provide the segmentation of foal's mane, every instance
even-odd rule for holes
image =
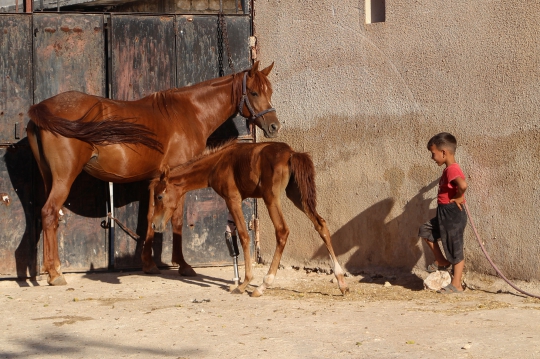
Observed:
[[[195,162],[207,157],[215,153],[223,150],[236,144],[238,140],[234,139],[225,142],[217,146],[213,147],[207,147],[201,154],[182,164],[174,167],[170,169],[169,174],[170,179],[175,176],[184,169],[191,165]],[[152,179],[150,186],[154,186],[160,179],[161,174]]]

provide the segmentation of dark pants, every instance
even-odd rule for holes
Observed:
[[[456,203],[449,204],[439,204],[437,208],[437,217],[433,218],[421,226],[419,230],[419,236],[433,242],[440,239],[445,253],[446,259],[453,264],[461,262],[464,258],[463,250],[464,244],[463,236],[465,227],[467,223],[467,215],[465,210],[460,210]]]

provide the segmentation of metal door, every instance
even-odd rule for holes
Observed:
[[[32,103],[32,15],[18,14],[0,15],[0,81],[0,247],[0,277],[31,277],[36,275],[36,244],[33,207],[33,188],[32,184],[33,172],[32,154],[25,138],[24,127],[28,121],[27,110]]]
[[[155,92],[176,87],[175,74],[176,63],[175,48],[174,16],[159,16],[111,15],[111,66],[112,70],[110,75],[112,98],[122,100],[136,100]],[[115,230],[114,247],[114,268],[140,268],[142,264],[140,256],[146,233],[147,225],[146,215],[148,207],[148,181],[136,182],[138,183],[120,184],[114,184],[114,191],[115,217],[130,228],[134,229],[140,237],[138,241],[133,238],[125,232],[120,230]],[[158,266],[171,265],[172,249],[172,240],[162,243],[161,236],[157,235],[154,244],[154,260]]]
[[[227,223],[228,212],[224,200],[211,189],[202,189],[186,193],[184,212],[183,241],[183,253],[187,262],[194,265],[217,265],[230,264],[231,260],[225,242],[225,231]],[[179,15],[177,19],[178,34],[177,39],[177,79],[179,87],[189,85],[217,77],[221,66],[225,74],[231,74],[232,70],[228,66],[226,44],[220,44],[218,36],[218,17],[207,15],[196,16],[192,15]],[[249,48],[250,22],[249,16],[225,16],[227,31],[232,60],[236,72],[250,67],[250,52]],[[227,138],[238,137],[247,140],[252,140],[251,132],[244,118],[240,116],[235,116],[218,128],[209,139],[209,143],[216,142]],[[249,229],[255,214],[255,199],[246,199],[243,203],[243,211]],[[167,231],[164,235],[164,240],[172,240],[172,235]],[[253,240],[253,231],[249,232]],[[220,54],[222,59],[220,64]]]
[[[42,180],[28,145],[24,130],[28,120],[27,113],[29,106],[62,92],[74,90],[105,97],[130,100],[140,98],[153,92],[203,81],[218,76],[220,63],[217,30],[217,16],[177,16],[111,15],[107,30],[106,15],[43,13],[19,14],[0,15],[0,49],[3,55],[0,61],[0,167],[0,194],[0,221],[3,230],[0,234],[0,276],[35,276],[41,266],[42,253],[40,211],[45,199]],[[130,228],[135,228],[141,239],[137,242],[120,230],[116,232],[115,252],[109,253],[107,213],[110,209],[108,185],[83,172],[74,183],[64,207],[64,215],[59,224],[59,253],[64,271],[83,271],[107,268],[109,255],[115,256],[115,268],[140,268],[140,249],[146,230],[146,212],[148,204],[147,182],[140,182],[114,186],[115,215]],[[223,239],[227,216],[224,201],[209,188],[188,194],[185,207],[184,230],[184,251],[187,261],[195,265],[229,264],[230,259]],[[226,16],[231,54],[237,71],[250,67],[248,40],[250,25],[249,16]],[[243,117],[234,117],[217,130],[208,142],[235,137],[251,142],[251,133]],[[155,236],[154,259],[158,265],[171,265],[172,231],[167,231],[162,238]],[[244,207],[246,222],[250,222],[255,212],[255,200],[245,200]],[[224,52],[224,72],[230,73]],[[3,204],[2,197],[9,198],[10,206]]]
[[[104,25],[104,15],[68,14],[43,14],[33,14],[34,24],[34,59],[33,63],[34,83],[34,99],[36,103],[65,91],[75,90],[98,96],[106,96],[105,87],[106,72]],[[83,172],[76,180],[64,205],[64,215],[59,222],[58,235],[59,256],[64,271],[82,271],[107,268],[108,260],[107,252],[108,232],[101,224],[107,220],[107,186],[105,182],[96,179]],[[39,173],[36,177],[37,205],[40,210],[45,198]],[[43,253],[41,247],[38,253]]]

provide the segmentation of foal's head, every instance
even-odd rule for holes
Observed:
[[[242,116],[248,118],[257,126],[263,130],[265,137],[270,138],[277,137],[281,126],[275,110],[272,106],[271,100],[272,92],[272,87],[270,82],[267,77],[273,67],[274,63],[270,65],[262,70],[258,70],[259,63],[258,60],[248,72],[245,81],[245,87],[247,99],[240,109]]]
[[[150,200],[151,204],[149,223],[151,225],[155,232],[162,233],[165,229],[166,225],[171,218],[179,203],[178,202],[181,196],[175,185],[169,182],[169,168],[167,165],[159,178],[152,180],[149,187],[151,196]]]

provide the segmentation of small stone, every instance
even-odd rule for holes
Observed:
[[[390,287],[393,286],[389,283],[391,282],[386,281],[385,280],[384,287]]]
[[[467,350],[471,348],[471,344],[469,343],[467,344],[465,344],[461,349]]]

